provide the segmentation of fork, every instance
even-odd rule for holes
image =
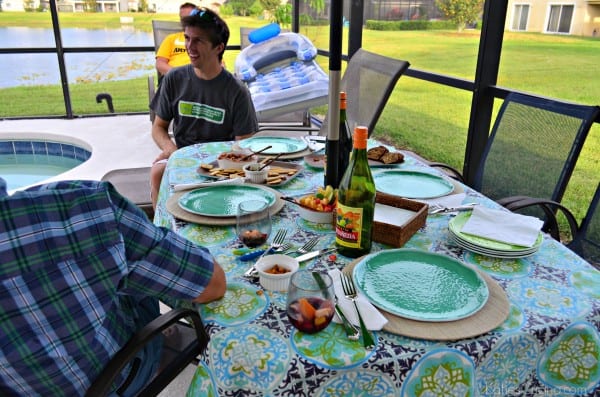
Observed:
[[[458,212],[472,210],[473,208],[477,203],[467,203],[469,204],[465,204],[455,207],[448,207],[442,206],[438,204],[434,204],[430,205],[429,212],[429,214],[434,214],[454,212]]]
[[[258,257],[257,261],[267,254],[271,253],[275,250],[280,250],[284,245],[284,241],[287,233],[287,229],[279,229],[273,239],[271,244],[268,249],[265,250],[260,257]],[[251,277],[256,274],[256,270],[253,264],[244,274],[245,277]]]
[[[313,237],[313,238],[309,240],[302,246],[296,250],[288,254],[305,254],[311,251],[317,244],[319,240],[319,238],[317,237]]]
[[[343,273],[342,273],[340,278],[343,291],[344,291],[345,297],[353,302],[359,320],[361,332],[363,336],[363,345],[366,349],[370,350],[374,348],[375,344],[373,339],[365,324],[360,312],[360,311],[356,302],[358,295],[353,281],[350,277]]]

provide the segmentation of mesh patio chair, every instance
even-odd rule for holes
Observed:
[[[154,216],[154,211],[152,205],[150,191],[150,171],[151,167],[138,167],[140,168],[118,169],[110,171],[103,176],[100,180],[112,183],[118,192],[142,209],[151,220]]]
[[[600,270],[600,184],[599,184],[593,197],[587,212],[573,240],[567,246],[593,265]]]
[[[594,121],[600,113],[600,107],[567,103],[513,92],[506,97],[496,119],[472,187],[509,209],[538,217],[544,220],[549,220],[542,209],[532,201],[526,207],[523,200],[529,197],[539,200],[549,200],[560,204],[585,140]],[[440,167],[451,172],[458,179],[463,179],[459,172],[444,164],[432,163],[433,167]],[[547,224],[543,229],[547,232],[551,225]]]
[[[409,62],[375,54],[360,48],[350,60],[340,83],[340,90],[347,93],[347,112],[348,125],[352,130],[357,125],[367,126],[371,135],[374,130],[377,122],[399,78],[410,66]],[[314,127],[310,128],[287,129],[287,131],[294,132],[298,135],[315,134],[323,136],[327,135],[327,116],[319,128]],[[270,130],[262,130],[261,135],[268,135]],[[283,130],[279,127],[272,130]]]
[[[128,378],[116,393],[121,396],[134,379],[140,364],[135,356],[149,342],[155,337],[161,336],[163,331],[170,327],[177,327],[177,340],[164,341],[159,372],[154,377],[136,396],[156,396],[183,371],[186,366],[190,364],[197,365],[198,361],[197,357],[203,352],[209,342],[209,337],[204,328],[201,318],[196,310],[179,308],[170,310],[152,321],[134,335],[128,342],[107,364],[101,373],[94,381],[86,393],[87,397],[107,396],[113,382],[127,364],[131,363],[131,370]],[[191,320],[191,324],[183,321],[183,319]]]
[[[159,48],[164,39],[170,34],[177,33],[182,31],[181,23],[178,21],[152,20],[153,37],[154,41],[155,53]],[[156,83],[159,83],[162,77],[157,70],[157,80],[155,83],[155,79],[154,75],[148,75],[148,90],[149,104],[156,93]],[[154,121],[154,112],[150,111],[150,120]]]
[[[511,203],[511,207],[515,210],[530,207],[534,205],[540,207],[545,213],[548,219],[547,223],[551,234],[555,239],[559,240],[558,234],[560,233],[557,213],[561,213],[567,221],[569,229],[568,232],[573,238],[566,246],[575,252],[597,268],[600,269],[600,211],[600,184],[599,183],[588,209],[580,225],[577,225],[576,221],[569,209],[554,201],[545,199],[526,198],[516,199]]]

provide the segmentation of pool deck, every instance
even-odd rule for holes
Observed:
[[[92,152],[89,160],[69,171],[46,180],[44,182],[59,180],[82,179],[99,180],[108,172],[115,169],[145,167],[149,166],[160,151],[151,138],[151,123],[148,115],[118,115],[120,116],[79,118],[70,120],[65,119],[0,120],[0,139],[32,139],[40,138],[53,139],[82,146]]]

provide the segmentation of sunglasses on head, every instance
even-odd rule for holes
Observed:
[[[207,9],[203,8],[195,8],[194,11],[193,9],[189,15],[190,16],[194,16],[198,15],[200,17],[210,18],[214,19],[214,17],[209,13]]]

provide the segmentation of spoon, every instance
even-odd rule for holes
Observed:
[[[296,198],[286,196],[282,196],[281,199],[297,205],[306,209],[313,211],[315,211],[314,209],[305,205],[304,205],[295,199]]]
[[[271,146],[273,145],[269,145],[260,150],[247,155],[241,158],[240,161],[245,161],[251,157],[255,155],[263,152],[273,147]]]
[[[280,153],[275,156],[276,157],[270,158],[264,161],[262,166],[260,167],[258,171],[260,171],[278,159],[284,153]]]

